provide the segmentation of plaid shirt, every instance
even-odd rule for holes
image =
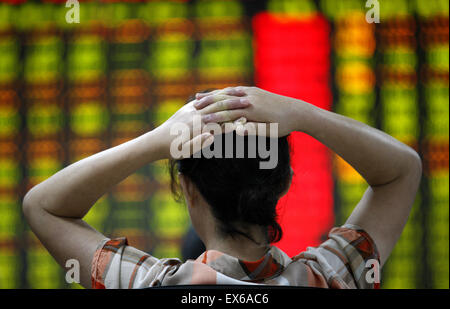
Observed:
[[[375,280],[367,280],[377,268],[368,273],[371,269],[368,265],[374,261],[379,261],[379,254],[375,244],[371,238],[365,231],[354,225],[345,225],[341,227],[335,227],[329,232],[328,239],[317,247],[308,247],[306,251],[291,258],[278,248],[274,246],[258,261],[244,261],[215,250],[207,250],[195,260],[189,260],[183,263],[178,259],[170,258],[158,259],[127,244],[126,238],[106,239],[100,244],[94,256],[92,264],[92,287],[97,289],[112,288],[140,288],[162,286],[198,284],[206,285],[223,284],[256,284],[335,288],[378,288],[380,283],[369,283]]]

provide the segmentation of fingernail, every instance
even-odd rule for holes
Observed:
[[[206,133],[204,137],[206,141],[207,140],[215,137],[214,136],[214,135],[210,133]]]
[[[240,103],[248,105],[250,104],[250,102],[248,98],[241,98],[240,101]]]
[[[246,119],[245,117],[242,117],[238,119],[235,121],[235,123],[240,124],[245,124],[247,120]]]

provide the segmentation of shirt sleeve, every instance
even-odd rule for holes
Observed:
[[[300,260],[309,266],[316,275],[324,278],[330,288],[362,288],[366,289],[375,288],[379,288],[380,280],[380,257],[376,245],[368,233],[356,225],[347,224],[340,227],[335,227],[331,229],[328,235],[328,239],[317,247],[310,247],[304,252],[293,258],[295,260]]]
[[[158,259],[129,245],[126,238],[118,238],[114,239],[105,239],[99,245],[93,257],[91,271],[92,289],[112,289],[135,288],[141,288],[161,285],[165,275],[181,264],[181,261],[177,259]]]

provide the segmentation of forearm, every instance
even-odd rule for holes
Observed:
[[[39,207],[54,215],[62,217],[81,218],[86,214],[92,205],[115,185],[146,164],[164,157],[161,144],[161,134],[155,131],[151,131],[139,137],[115,147],[106,150],[79,161],[65,168],[31,189],[27,194],[24,200],[24,207],[28,208]]]
[[[364,179],[372,186],[377,186],[389,183],[400,177],[409,173],[411,169],[420,165],[420,159],[414,150],[385,133],[362,123],[344,116],[324,110],[307,103],[297,101],[295,105],[298,122],[296,130],[304,132],[318,140],[328,147],[340,156],[359,172]]]

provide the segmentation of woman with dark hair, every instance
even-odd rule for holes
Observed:
[[[176,199],[181,202],[193,194],[186,194],[185,189],[191,181],[200,195],[210,207],[213,224],[197,224],[193,222],[195,234],[188,230],[188,245],[198,246],[198,239],[206,243],[206,247],[212,247],[207,243],[211,240],[206,235],[213,235],[217,232],[222,236],[222,240],[213,247],[220,249],[227,244],[227,240],[234,242],[238,236],[244,237],[246,241],[240,242],[242,246],[237,252],[233,252],[233,256],[238,257],[242,251],[248,251],[251,256],[258,257],[262,256],[260,249],[266,251],[270,243],[278,242],[282,236],[282,230],[276,219],[276,206],[279,198],[288,191],[292,177],[290,163],[290,151],[287,136],[275,136],[272,142],[270,137],[261,137],[257,139],[253,136],[238,135],[234,130],[226,134],[216,135],[215,141],[210,147],[213,152],[217,146],[221,151],[211,158],[186,158],[178,160],[169,159],[169,168],[171,179],[171,189]],[[260,163],[264,160],[257,151],[260,142],[264,147],[276,144],[276,165],[272,168],[261,168]],[[192,205],[197,203],[197,197],[194,201],[186,200],[189,210],[193,211]],[[205,216],[190,215],[192,220],[199,218],[203,222],[209,217]],[[206,232],[199,230],[204,227],[214,227],[213,231]],[[249,125],[244,122],[235,121],[236,125],[241,123],[244,130]],[[241,158],[238,158],[239,144],[243,147]],[[249,147],[255,147],[254,156],[250,155]],[[262,229],[264,237],[256,241],[260,234]],[[227,147],[231,148],[228,154],[230,158],[226,159]],[[202,239],[196,237],[198,233],[205,235]],[[190,97],[187,102],[193,101],[194,97]],[[230,252],[231,248],[220,250]],[[257,229],[256,233],[250,229]],[[226,143],[227,138],[231,143]]]
[[[23,207],[25,215],[32,229],[60,265],[64,267],[68,259],[76,259],[80,264],[82,286],[97,288],[136,288],[188,284],[258,284],[340,288],[369,288],[379,286],[379,272],[399,238],[410,212],[421,177],[421,160],[415,151],[384,133],[354,120],[316,107],[303,101],[274,94],[255,87],[232,87],[200,94],[159,127],[135,139],[72,164],[30,190],[25,197]],[[184,262],[172,258],[158,259],[128,245],[125,238],[109,239],[86,224],[82,219],[94,203],[113,186],[144,165],[165,158],[171,159],[172,184],[175,191],[185,200],[192,224],[207,249],[197,259]],[[368,183],[369,187],[344,226],[332,228],[325,243],[290,258],[273,244],[282,237],[282,231],[276,220],[276,203],[289,189],[292,173],[290,167],[287,137],[293,130],[309,134],[333,150],[357,170]],[[261,168],[261,164],[268,160],[263,148],[275,146],[276,165],[270,168]],[[277,136],[273,136],[262,124],[278,124]],[[179,126],[188,128],[189,134],[172,135]],[[189,150],[187,156],[173,155],[181,147]],[[202,130],[195,130],[195,121],[200,117]],[[225,130],[218,135],[217,126]]]

